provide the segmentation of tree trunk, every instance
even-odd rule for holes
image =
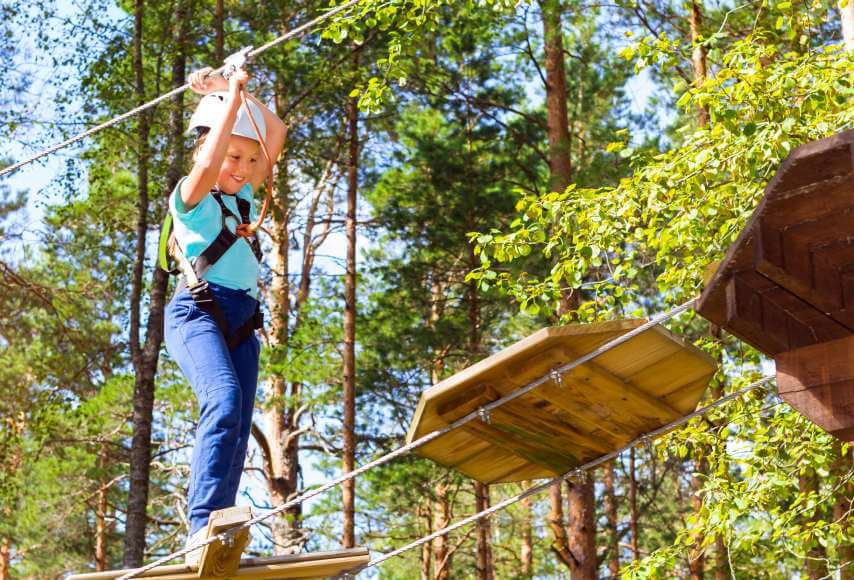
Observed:
[[[215,40],[214,55],[214,61],[218,67],[220,65],[224,62],[225,57],[224,50],[224,0],[216,0],[215,6],[214,23]]]
[[[443,535],[433,539],[434,580],[449,580],[451,576],[450,572],[452,559],[449,547],[448,535]],[[434,529],[441,529],[447,527],[451,522],[451,514],[450,501],[448,497],[448,482],[443,478],[436,484],[435,491],[436,502],[433,511],[436,517],[434,525]]]
[[[697,0],[692,0],[691,7],[690,29],[693,48],[692,51],[692,61],[695,86],[699,88],[706,79],[707,70],[705,46],[701,44],[702,38],[701,34],[702,18],[702,7]],[[709,112],[707,108],[700,106],[698,108],[698,121],[699,125],[704,127],[708,125],[709,121]]]
[[[276,184],[271,205],[272,235],[272,249],[268,256],[273,275],[266,297],[270,318],[267,330],[269,346],[285,360],[287,356],[291,316],[290,287],[290,200],[287,139],[287,134],[285,144],[277,167]],[[253,428],[253,433],[262,450],[270,500],[273,505],[281,504],[297,489],[298,463],[297,437],[290,438],[290,415],[287,403],[289,392],[286,375],[276,373],[269,376],[264,385],[266,400],[271,402],[264,409],[265,432]],[[281,554],[290,551],[291,545],[298,540],[299,517],[302,513],[299,505],[270,522],[274,553]],[[282,118],[288,108],[286,84],[277,78],[275,104],[277,114]],[[293,385],[291,393],[297,392],[299,385]]]
[[[430,580],[431,576],[432,552],[431,544],[428,542],[422,545],[421,550],[421,580]],[[424,521],[425,525],[425,531],[423,536],[431,534],[433,530],[432,523],[432,511],[429,501],[423,508],[420,514]]]
[[[494,577],[491,522],[490,518],[482,518],[476,522],[477,536],[476,579],[481,580],[493,580]],[[470,362],[474,363],[479,359],[482,349],[480,329],[481,323],[480,303],[475,282],[469,282],[467,289],[468,314],[469,322],[469,343],[468,347]],[[476,509],[477,513],[490,507],[489,486],[478,482],[474,483]],[[473,269],[477,267],[478,258],[474,253],[473,245],[468,245],[468,253],[469,268]],[[467,231],[473,231],[477,228],[474,222],[467,224]]]
[[[562,9],[560,0],[541,0],[540,5],[542,16],[545,59],[547,123],[549,147],[549,190],[562,192],[569,186],[572,176],[567,108],[567,94],[561,19]],[[550,494],[551,505],[549,523],[554,536],[552,548],[560,560],[571,569],[573,578],[596,577],[595,530],[595,502],[592,479],[586,475],[582,484],[570,484],[570,509],[571,515],[566,533],[564,533],[561,485],[554,486]],[[579,302],[578,293],[566,287],[561,299],[560,314],[564,314],[576,308]]]
[[[629,495],[630,521],[631,539],[632,561],[636,563],[640,560],[639,547],[639,517],[637,499],[636,457],[636,452],[634,448],[629,449]]]
[[[490,518],[483,518],[477,522],[477,546],[476,569],[475,577],[479,580],[494,580],[494,570],[491,543],[492,536],[491,531],[491,522]],[[479,482],[474,482],[475,496],[475,511],[479,512],[490,508],[489,486]]]
[[[438,537],[432,541],[432,550],[434,580],[446,580],[450,578],[450,557],[447,534]],[[433,530],[445,528],[451,522],[449,501],[447,497],[447,483],[444,478],[439,480],[434,489],[435,499],[431,511],[434,517]],[[428,323],[432,329],[443,316],[444,306],[443,286],[438,268],[431,271],[430,289],[431,295],[430,313]],[[430,370],[431,384],[438,384],[441,380],[445,365],[444,356],[442,352],[434,352]]]
[[[618,521],[618,510],[616,493],[615,488],[615,473],[613,461],[608,461],[604,467],[604,509],[607,521],[608,531],[608,544],[607,561],[609,574],[611,578],[619,578],[620,565]]]
[[[533,578],[533,503],[530,497],[522,500],[521,504],[523,510],[522,533],[521,541],[522,541],[520,557],[521,563],[521,577],[526,578]],[[531,486],[531,482],[527,481],[522,483],[525,489]]]
[[[11,580],[11,541],[9,537],[3,536],[0,540],[0,580]]]
[[[550,191],[563,192],[570,183],[572,170],[571,165],[567,109],[567,94],[561,19],[562,9],[560,0],[541,0],[540,4],[543,22],[545,58],[547,119],[549,149]]]
[[[569,507],[568,516],[569,550],[572,556],[570,569],[572,580],[595,580],[598,576],[597,572],[598,566],[596,546],[595,498],[593,477],[588,473],[579,474],[577,481],[567,481]]]
[[[568,568],[572,569],[572,555],[569,550],[569,540],[567,536],[567,529],[565,523],[563,504],[562,486],[560,482],[553,484],[550,488],[550,509],[548,519],[548,523],[553,535],[553,540],[551,545],[551,549],[560,561]]]
[[[128,568],[141,566],[144,558],[150,469],[151,445],[155,378],[163,336],[164,312],[169,275],[159,268],[155,268],[152,282],[145,342],[137,360],[133,408],[133,432],[130,454],[130,479],[123,565]],[[166,199],[176,185],[184,169],[183,132],[183,92],[174,97],[170,120],[170,138],[171,158],[166,177],[167,190],[162,199]],[[177,87],[186,83],[186,49],[189,33],[189,23],[192,19],[192,4],[186,0],[179,3],[176,11],[174,37],[177,48],[172,63],[172,85]],[[140,3],[140,13],[134,18],[142,18]],[[141,37],[141,30],[136,36]]]
[[[694,538],[695,543],[689,555],[689,570],[691,580],[703,580],[705,573],[705,554],[702,546],[703,538],[701,534]],[[703,485],[702,479],[695,474],[691,479],[691,489],[692,491],[691,502],[694,513],[699,513],[702,507],[702,498],[700,494]],[[700,473],[704,473],[708,470],[704,460],[697,463],[696,470]]]
[[[828,572],[826,548],[817,543],[807,551],[807,557],[804,562],[804,574],[810,580],[816,580],[827,577]],[[807,467],[801,476],[799,476],[799,492],[804,495],[818,492],[819,488],[819,482],[817,474],[811,467]],[[813,514],[807,518],[805,523],[816,522],[822,519],[820,514]]]
[[[851,512],[854,501],[854,482],[849,481],[845,487],[839,490],[837,499],[833,507],[833,519],[847,529],[848,537],[851,537],[851,533],[854,529],[854,519]],[[848,542],[837,547],[840,571],[838,580],[854,580],[854,542]],[[835,463],[835,470],[840,477],[846,474],[851,467],[854,456],[854,450],[849,448],[848,458],[842,452],[841,442],[837,441],[836,446],[839,456]]]
[[[715,535],[715,555],[714,574],[715,580],[727,580],[731,577],[729,565],[729,558],[728,549],[721,535]],[[712,400],[716,401],[721,398],[724,394],[723,386],[719,383],[715,383],[711,391]],[[720,341],[722,334],[721,328],[713,323],[710,327],[710,334],[715,340]],[[726,437],[729,430],[723,429],[722,434],[723,440],[719,441],[718,445],[725,449],[727,444]],[[717,362],[719,367],[723,367],[723,351],[721,350],[717,357]],[[702,462],[697,465],[698,470],[708,466]],[[710,469],[706,469],[703,473],[707,473]]]
[[[108,479],[104,472],[108,463],[107,451],[108,451],[106,442],[102,442],[99,450],[98,461],[98,466],[100,473],[100,483],[96,498],[95,559],[96,571],[107,571],[106,545],[107,527],[106,523],[108,483]]]
[[[356,97],[350,97],[348,103],[348,128],[349,138],[346,231],[347,242],[345,284],[343,375],[343,469],[345,473],[355,469],[355,386],[356,296],[356,216],[358,185],[359,144],[358,125],[358,101]],[[355,546],[355,480],[351,479],[342,484],[343,506],[343,526],[342,547],[351,548]],[[359,65],[358,50],[356,46],[353,51],[353,67],[356,72]]]
[[[841,22],[841,26],[844,44],[848,51],[854,51],[854,2],[848,0],[846,6],[842,6],[843,2],[841,0],[837,5],[840,11]]]

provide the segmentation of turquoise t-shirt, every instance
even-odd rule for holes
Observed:
[[[196,206],[188,210],[181,199],[180,187],[186,176],[179,181],[169,200],[169,210],[172,215],[174,232],[177,242],[185,255],[191,262],[203,252],[219,234],[222,224],[222,212],[219,205],[211,194],[206,195]],[[244,289],[257,299],[259,264],[252,251],[248,239],[241,238],[227,250],[224,254],[203,276],[207,281],[233,289]],[[251,184],[247,183],[236,195],[250,202],[250,217],[252,221],[257,220],[257,214]],[[224,203],[235,215],[240,216],[235,195],[223,194],[222,199]],[[226,221],[227,226],[233,233],[238,223],[234,218],[227,216]]]

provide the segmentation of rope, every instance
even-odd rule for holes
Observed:
[[[241,530],[252,526],[321,494],[369,470],[384,464],[432,441],[478,418],[482,415],[535,389],[542,384],[559,378],[564,374],[621,345],[638,335],[676,316],[694,305],[695,298],[654,317],[640,326],[607,342],[596,349],[577,359],[557,367],[548,373],[520,388],[460,418],[443,428],[432,432],[354,470],[329,481],[317,488],[302,494],[261,515],[247,521],[216,536],[212,536],[196,546],[185,548],[163,557],[147,565],[129,572],[117,580],[129,580],[172,560],[190,553],[216,541],[226,542]]]
[[[169,92],[112,119],[74,136],[13,165],[0,170],[0,178],[16,171],[22,167],[96,133],[117,124],[170,98],[178,95],[190,88],[191,84],[187,83]],[[247,57],[253,57],[292,38],[299,37],[318,24],[358,4],[362,0],[349,0],[349,1],[295,28],[267,43],[248,52]],[[226,64],[211,72],[211,74],[219,74],[225,70]]]
[[[669,424],[642,435],[632,441],[622,448],[599,457],[539,485],[532,487],[489,508],[468,517],[411,543],[373,559],[363,566],[342,576],[343,577],[352,576],[364,570],[378,565],[383,562],[474,522],[487,517],[521,500],[541,492],[556,484],[583,473],[617,457],[626,451],[642,443],[652,440],[665,433],[688,422],[692,419],[704,415],[710,411],[731,401],[773,380],[774,376],[765,376],[759,380],[741,389],[723,397],[708,405],[674,421]]]

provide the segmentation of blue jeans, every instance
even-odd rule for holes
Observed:
[[[192,533],[206,526],[211,511],[234,505],[246,456],[257,384],[260,343],[254,333],[233,351],[228,350],[223,336],[214,319],[196,305],[185,289],[171,300],[166,309],[165,340],[167,350],[187,378],[199,402],[200,414],[192,456],[189,495],[189,513]],[[245,291],[230,289],[219,285],[209,284],[232,330],[237,329],[254,314],[257,301]]]

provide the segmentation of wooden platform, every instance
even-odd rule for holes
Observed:
[[[815,423],[846,439],[854,439],[854,419],[849,404],[854,386],[845,380],[817,379],[836,375],[832,369],[810,369],[806,380],[796,379],[800,371],[792,371],[808,356],[820,360],[841,362],[839,345],[854,334],[854,129],[829,138],[802,145],[789,155],[766,188],[764,196],[745,228],[706,285],[697,306],[699,314],[768,355],[776,358],[778,365],[778,385],[783,398]],[[780,372],[781,365],[789,370]]]
[[[203,576],[203,578],[278,579],[318,579],[332,577],[354,569],[368,562],[370,558],[367,548],[355,548],[353,549],[261,558],[244,558],[236,574],[227,577]],[[196,568],[181,564],[162,566],[142,575],[143,578],[156,578],[160,580],[189,580],[199,578]],[[66,580],[110,580],[115,579],[131,571],[131,569],[72,575]]]
[[[790,154],[766,188],[764,197],[745,228],[705,287],[696,310],[704,317],[770,356],[783,352],[848,336],[854,331],[854,148],[854,130],[798,147]]]
[[[551,381],[491,412],[488,422],[478,419],[419,448],[418,453],[485,483],[507,482],[555,476],[589,460],[621,447],[632,439],[694,410],[716,367],[713,359],[658,326],[566,374],[559,385]],[[591,351],[606,342],[645,323],[641,320],[625,320],[591,324],[546,328],[424,391],[407,435],[408,442],[444,426],[478,408]]]

